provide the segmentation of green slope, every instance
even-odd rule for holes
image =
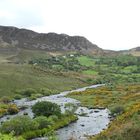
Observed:
[[[30,66],[26,64],[22,65],[18,64],[0,64],[0,96],[11,95],[13,95],[16,90],[20,89],[31,88],[38,89],[43,88],[47,88],[52,90],[54,89],[60,91],[68,90],[73,88],[80,87],[85,85],[85,83],[81,82],[82,81],[76,79],[76,77],[69,74],[69,76],[57,75],[53,73],[49,72],[46,72],[36,69],[32,66]]]

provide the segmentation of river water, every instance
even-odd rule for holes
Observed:
[[[12,118],[19,115],[23,115],[26,113],[32,118],[33,118],[33,114],[31,108],[36,102],[43,101],[48,101],[53,102],[57,104],[61,107],[61,111],[64,112],[65,112],[65,104],[70,103],[74,104],[74,105],[78,106],[78,108],[75,113],[78,117],[78,119],[76,122],[72,123],[65,127],[57,130],[56,133],[58,140],[68,140],[72,139],[77,140],[86,140],[88,135],[89,136],[94,135],[99,133],[103,130],[107,128],[110,121],[109,117],[109,110],[107,109],[90,109],[86,107],[81,107],[79,101],[71,98],[65,97],[68,94],[77,91],[83,91],[89,88],[95,88],[103,85],[93,85],[88,87],[80,88],[75,90],[62,92],[60,94],[42,97],[35,100],[29,101],[25,98],[18,100],[14,100],[14,103],[19,107],[24,106],[28,107],[17,114],[15,115],[7,115],[1,118],[0,117],[0,122],[2,122]],[[37,138],[33,140],[47,140],[47,138],[45,137],[43,138]],[[85,115],[80,115],[83,114]]]

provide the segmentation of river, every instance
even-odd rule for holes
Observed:
[[[78,140],[86,140],[88,135],[89,136],[94,135],[99,133],[103,130],[107,128],[110,121],[109,117],[109,110],[107,109],[93,109],[85,107],[81,107],[80,105],[80,101],[71,98],[65,97],[65,96],[70,93],[77,91],[84,91],[89,88],[95,88],[101,86],[103,85],[91,85],[93,86],[89,86],[82,88],[80,88],[75,90],[62,92],[60,94],[42,97],[35,100],[30,101],[25,98],[18,100],[14,100],[14,103],[19,107],[24,106],[28,107],[17,114],[15,115],[7,115],[1,118],[0,117],[0,122],[7,121],[5,120],[10,119],[18,115],[24,115],[25,113],[29,115],[32,119],[33,118],[33,114],[31,108],[36,102],[43,101],[48,101],[53,102],[57,104],[61,107],[61,111],[64,112],[65,112],[65,104],[70,103],[71,103],[78,106],[78,108],[75,113],[78,117],[78,119],[76,122],[72,123],[65,127],[57,130],[56,133],[58,140],[69,140],[72,138]],[[47,140],[47,138],[43,137],[45,138],[37,138],[33,140]],[[83,114],[85,115],[80,115]]]

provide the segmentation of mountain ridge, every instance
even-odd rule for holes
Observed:
[[[111,50],[105,50],[99,47],[95,44],[94,44],[84,37],[82,36],[70,36],[66,34],[59,34],[51,32],[49,33],[39,33],[28,29],[13,27],[15,26],[0,26],[0,52],[8,52],[12,51],[17,52],[21,50],[19,49],[36,50],[41,50],[49,52],[76,52],[84,54],[97,55],[112,55],[125,54],[140,55],[140,47],[133,48],[128,50],[117,51]]]
[[[92,53],[92,54],[97,53],[101,53],[104,51],[96,45],[92,43],[84,37],[80,36],[70,36],[65,34],[49,33],[38,33],[31,30],[24,29],[20,29],[16,27],[8,26],[0,26],[0,43],[1,49],[8,48],[12,46],[14,48],[34,49],[36,49],[43,50],[51,52],[56,51],[75,51],[80,52],[85,54]]]

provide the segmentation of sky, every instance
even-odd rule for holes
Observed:
[[[59,33],[64,33],[70,35],[79,35],[85,37],[93,43],[104,49],[117,50],[123,50],[132,48],[140,46],[140,0],[0,0],[0,25],[9,26],[15,26],[21,28],[25,28],[33,30],[42,33],[54,32]]]

